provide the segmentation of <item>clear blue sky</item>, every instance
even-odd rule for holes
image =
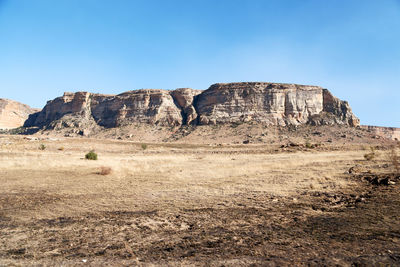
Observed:
[[[0,0],[0,97],[13,99],[37,107],[43,107],[46,101],[62,95],[64,91],[87,91],[114,94],[133,89],[148,88],[174,89],[180,87],[207,89],[209,85],[219,82],[265,81],[319,85],[329,89],[338,97],[349,101],[356,115],[360,117],[362,124],[400,127],[400,0],[213,0]]]

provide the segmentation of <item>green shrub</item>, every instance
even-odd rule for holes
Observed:
[[[141,148],[144,150],[148,149],[147,148],[147,144],[141,144]]]
[[[316,148],[320,146],[320,144],[316,143],[318,144],[314,144],[308,141],[305,143],[305,147],[309,149],[313,149]]]
[[[46,147],[44,144],[41,144],[38,148],[38,149],[43,151],[44,149],[45,151]]]
[[[98,158],[98,157],[97,153],[93,152],[95,151],[93,150],[91,151],[85,155],[85,158],[89,160],[97,160]]]

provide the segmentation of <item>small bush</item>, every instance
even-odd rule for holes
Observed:
[[[392,146],[389,152],[389,159],[393,166],[397,174],[400,174],[400,158],[398,154],[397,155],[396,147],[394,146]]]
[[[147,148],[147,144],[141,144],[141,146],[142,150],[146,150]]]
[[[371,149],[371,152],[366,154],[364,154],[364,158],[369,161],[373,160],[376,156],[375,150],[372,146],[370,149]]]
[[[108,175],[112,172],[112,168],[110,167],[101,166],[100,169],[100,170],[99,174],[102,175]]]
[[[44,144],[41,144],[38,148],[38,149],[43,151],[44,149],[45,151],[46,147]]]
[[[305,144],[306,148],[310,148],[308,149],[314,148],[314,145],[309,142],[305,142],[307,143]]]
[[[85,158],[89,160],[97,160],[98,158],[98,157],[97,153],[93,152],[95,151],[93,150],[91,151],[85,155]]]
[[[375,154],[373,153],[366,153],[368,154],[364,154],[364,158],[369,161],[373,160],[375,158]]]

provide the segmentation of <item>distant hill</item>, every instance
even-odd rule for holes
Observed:
[[[29,115],[36,112],[40,110],[29,107],[29,106],[12,100],[0,98],[0,129],[10,129],[19,127],[23,126],[24,122],[27,120]]]

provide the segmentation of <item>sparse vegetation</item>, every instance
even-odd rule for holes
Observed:
[[[373,153],[366,153],[368,154],[364,154],[364,158],[369,161],[373,160],[375,158],[375,154]]]
[[[373,160],[376,156],[376,153],[374,147],[371,146],[370,148],[371,152],[369,153],[364,154],[364,158],[368,161],[369,161]]]
[[[307,143],[305,144],[306,148],[310,148],[308,149],[314,148],[314,145],[309,142],[305,142]]]
[[[0,262],[16,262],[23,266],[52,265],[61,261],[72,266],[82,264],[84,258],[90,264],[99,265],[110,262],[121,265],[142,255],[146,261],[160,265],[160,257],[175,263],[196,248],[196,255],[218,265],[222,262],[228,265],[262,265],[264,260],[249,262],[231,262],[234,257],[247,257],[250,250],[257,251],[265,255],[278,250],[279,265],[298,265],[309,262],[310,252],[323,259],[315,265],[335,265],[338,261],[325,261],[338,255],[345,255],[339,262],[350,266],[359,256],[360,251],[374,260],[382,260],[380,253],[393,249],[393,233],[399,232],[399,183],[387,158],[377,156],[373,161],[364,161],[363,156],[373,146],[377,152],[388,146],[376,142],[347,147],[321,145],[317,139],[294,138],[285,142],[285,151],[276,150],[278,145],[254,145],[226,144],[219,140],[213,146],[189,143],[148,143],[151,153],[132,153],[132,149],[140,152],[142,141],[134,145],[128,141],[101,140],[77,138],[42,141],[13,136],[0,139],[3,150],[0,154],[0,192],[1,218],[6,220],[0,226],[0,251],[4,251]],[[101,162],[89,162],[81,159],[92,147],[100,156]],[[45,151],[37,153],[40,142],[49,146]],[[182,265],[192,265],[198,263],[184,258]],[[312,150],[306,149],[306,140],[317,147]],[[347,176],[342,171],[357,163]],[[181,241],[184,236],[198,236],[199,238]],[[210,246],[218,252],[217,256],[210,255]],[[61,153],[56,150],[63,146],[69,153]],[[373,183],[384,186],[370,190]],[[244,226],[244,231],[237,231],[239,223]],[[358,149],[362,145],[367,145],[367,151]],[[353,238],[359,236],[372,237],[367,239]],[[266,241],[270,242],[268,246],[259,245]],[[291,257],[288,261],[280,255]],[[400,148],[395,149],[400,157]]]
[[[46,146],[44,144],[40,144],[38,148],[38,149],[42,151],[46,149]]]
[[[314,143],[314,144],[308,141],[305,143],[305,147],[309,149],[313,149],[321,146],[321,144],[319,143]]]
[[[389,151],[389,160],[394,168],[396,173],[396,174],[400,174],[400,159],[399,155],[398,155],[396,150],[396,146],[392,146],[390,150]]]
[[[86,159],[91,160],[97,160],[98,158],[97,152],[96,154],[94,150],[92,150],[86,154],[85,157]]]
[[[141,144],[141,146],[142,150],[146,150],[147,148],[147,144]]]

